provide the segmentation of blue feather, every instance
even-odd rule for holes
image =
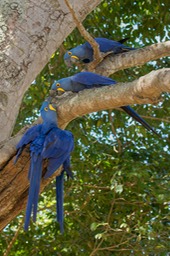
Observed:
[[[62,234],[64,231],[63,222],[64,224],[64,206],[63,208],[64,200],[64,172],[66,172],[67,176],[73,178],[73,177],[70,166],[70,156],[64,161],[63,166],[63,170],[59,177],[58,175],[56,178],[56,197],[57,205],[56,203],[57,209],[57,220],[60,226],[60,230]]]
[[[151,131],[158,136],[160,135],[141,117],[136,113],[138,112],[136,112],[129,106],[122,106],[121,108],[128,114],[132,117],[137,121],[143,125],[148,131]]]
[[[89,88],[93,88],[96,86],[94,85],[100,86],[115,84],[116,82],[110,78],[103,76],[90,72],[81,72],[76,74],[71,77],[72,82],[80,83],[84,85],[89,86]]]
[[[121,43],[117,41],[112,40],[105,38],[95,38],[95,40],[99,45],[99,47],[100,51],[105,53],[108,52],[112,51],[115,54],[120,53],[124,51],[131,50],[135,50],[135,48],[133,48],[126,46]],[[90,44],[87,41],[84,45],[86,45],[84,46],[91,49],[92,48]]]
[[[33,210],[33,221],[36,221],[37,210],[38,206],[38,202],[40,186],[42,173],[42,160],[40,156],[38,157],[36,157],[36,161],[35,162],[34,155],[32,155],[31,160],[31,170],[30,183],[28,199],[26,210],[25,222],[24,226],[24,230],[28,230],[29,222],[30,224],[31,213]]]
[[[16,157],[15,162],[16,163],[23,150],[26,145],[30,145],[30,153],[31,157],[28,178],[30,182],[29,192],[26,210],[26,214],[24,228],[27,231],[30,223],[31,213],[33,213],[33,221],[36,221],[39,194],[40,190],[40,186],[42,174],[42,165],[44,159],[48,159],[47,171],[44,178],[50,177],[61,165],[63,165],[67,158],[69,158],[74,146],[74,140],[73,136],[71,132],[59,129],[57,125],[57,121],[56,112],[54,108],[50,106],[50,102],[46,101],[42,104],[41,111],[41,115],[43,119],[43,123],[39,125],[33,127],[28,130],[23,136],[17,146],[17,153]],[[63,207],[62,203],[63,201],[63,187],[62,182],[58,187],[59,191],[60,189],[61,197],[58,196],[58,205],[57,207],[58,209],[61,232],[63,232],[63,221],[62,217]],[[58,178],[57,183],[58,184],[60,183]],[[61,206],[61,211],[59,208]]]
[[[64,200],[64,192],[63,194],[64,188],[64,172],[63,170],[59,177],[58,175],[56,178],[56,200],[57,202],[56,206],[57,216],[57,220],[60,226],[60,232],[63,233],[64,231],[63,223],[64,221],[64,206],[63,208]]]
[[[15,160],[14,159],[14,164],[16,163],[19,157],[26,145],[31,143],[39,134],[40,133],[41,125],[36,125],[32,127],[27,130],[19,142],[16,147],[17,151],[17,154]]]

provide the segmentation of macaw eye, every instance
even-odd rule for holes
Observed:
[[[56,85],[57,87],[60,86],[60,83],[57,83]]]
[[[69,55],[71,56],[72,54],[73,53],[69,51],[68,54]]]
[[[44,110],[47,111],[48,111],[48,107],[45,107]]]

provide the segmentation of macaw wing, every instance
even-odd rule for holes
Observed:
[[[48,163],[47,170],[44,176],[45,179],[48,178],[53,175],[53,174],[64,162],[68,156],[69,154],[70,153],[66,152],[60,156],[56,156],[55,158],[50,158],[48,159]]]
[[[16,158],[14,162],[15,163],[16,163],[19,157],[23,150],[26,145],[31,143],[40,133],[42,125],[40,124],[38,125],[36,125],[28,129],[23,136],[19,142],[16,146],[17,152]]]
[[[107,52],[114,51],[112,50],[116,47],[124,46],[121,43],[116,41],[110,40],[106,38],[94,38],[97,43],[99,44],[99,48],[101,52]],[[85,44],[87,48],[90,48],[88,49],[92,48],[90,44],[87,41]]]
[[[98,43],[100,47],[100,51],[102,52],[106,52],[113,51],[114,48],[120,47],[124,47],[124,45],[123,45],[119,42],[107,39],[108,38],[97,38],[95,39],[97,43]]]
[[[68,131],[59,129],[60,128],[53,128],[47,135],[44,142],[43,149],[41,154],[44,159],[47,158],[55,158],[57,154],[58,157],[62,155],[65,152],[74,150],[73,149],[74,139],[72,133]]]
[[[53,128],[46,138],[45,140],[43,149],[42,154],[43,159],[47,158],[48,160],[48,164],[47,171],[45,175],[45,178],[47,178],[51,176],[64,162],[70,154],[73,149],[74,145],[74,140],[73,136],[70,132],[58,129],[59,128]]]
[[[17,145],[16,148],[19,149],[19,148],[24,146],[28,144],[34,140],[39,134],[40,132],[41,124],[37,125],[36,125],[28,129],[23,136]]]
[[[126,41],[124,40],[116,41],[105,38],[95,38],[95,40],[99,45],[99,47],[100,51],[105,53],[108,52],[120,53],[124,51],[133,50],[135,50],[135,48],[132,48],[124,45],[120,42]],[[86,47],[91,48],[90,44],[86,42]]]
[[[116,82],[110,78],[102,76],[99,75],[94,73],[88,72],[81,72],[71,77],[71,80],[74,82],[80,83],[88,86],[99,85],[108,85],[115,84]]]

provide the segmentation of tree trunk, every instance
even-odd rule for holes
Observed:
[[[38,74],[49,60],[51,56],[75,27],[75,24],[70,13],[63,0],[41,0],[37,1],[33,0],[21,0],[11,1],[1,0],[0,4],[0,78],[0,129],[1,133],[0,142],[9,138],[12,132],[22,99],[24,94]],[[89,1],[69,0],[81,21],[84,19],[88,13],[92,11],[100,2],[100,0],[87,0]]]

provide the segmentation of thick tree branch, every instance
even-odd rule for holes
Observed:
[[[79,116],[96,111],[116,108],[125,105],[151,103],[157,102],[162,92],[170,92],[170,68],[154,71],[132,82],[128,83],[120,84],[82,91],[78,93],[72,93],[57,100],[58,107],[59,127],[65,127],[67,123]],[[22,154],[22,156],[14,167],[13,159],[9,159],[15,154],[15,145],[17,141],[19,141],[21,134],[12,139],[3,146],[1,146],[0,154],[5,156],[1,163],[2,169],[0,173],[0,230],[4,227],[25,207],[29,185],[28,183],[27,176],[29,165],[29,154],[27,150]],[[53,177],[47,180],[42,180],[41,191],[53,178]],[[62,170],[57,170],[58,175]]]

